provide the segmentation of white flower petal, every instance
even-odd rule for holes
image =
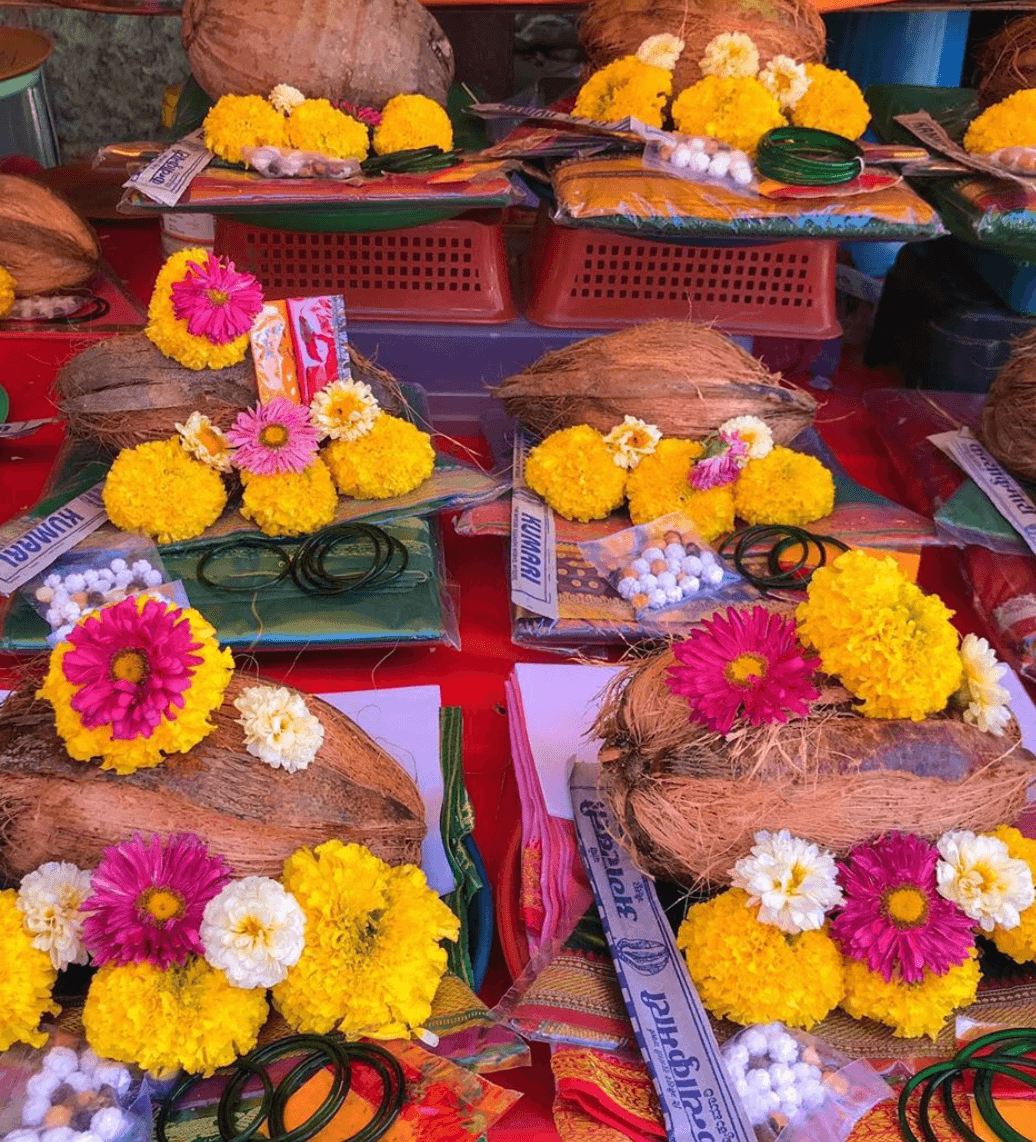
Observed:
[[[732,875],[732,885],[749,893],[749,905],[761,904],[757,917],[761,922],[773,925],[790,934],[822,927],[826,912],[842,901],[842,894],[837,882],[837,870],[833,855],[800,838],[794,837],[785,829],[777,833],[758,832],[750,855],[736,862]]]
[[[207,904],[199,931],[207,962],[225,974],[232,985],[241,988],[266,988],[274,986],[285,978],[289,967],[297,963],[305,946],[305,915],[295,898],[275,880],[252,876],[231,883]]]
[[[259,686],[246,688],[233,702],[242,715],[238,720],[244,731],[244,744],[249,753],[275,768],[283,768],[292,773],[306,768],[315,757],[323,742],[324,732],[322,724],[309,710],[302,696],[283,687]]]
[[[85,964],[89,956],[82,940],[82,917],[79,908],[90,892],[92,872],[82,870],[70,862],[47,862],[24,877],[18,892],[17,905],[22,912],[24,928],[33,935],[33,946],[48,954],[55,969],[61,970],[71,964]]]
[[[995,837],[959,830],[946,833],[937,844],[942,860],[937,863],[937,887],[941,895],[952,902],[987,932],[998,926],[1009,930],[1020,923],[1020,914],[1036,900],[1032,874],[1026,862],[1012,858],[1005,844]]]

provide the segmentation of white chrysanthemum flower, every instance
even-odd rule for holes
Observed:
[[[275,768],[285,768],[289,773],[307,768],[315,757],[323,741],[324,731],[319,719],[310,713],[302,696],[283,687],[257,686],[245,688],[233,703],[242,716],[237,720],[244,730],[244,743],[249,753]]]
[[[964,710],[964,720],[977,726],[982,731],[1002,736],[1011,719],[1009,691],[999,684],[1007,668],[999,663],[994,652],[986,639],[969,634],[963,638],[960,654],[964,675],[964,682],[955,699]]]
[[[290,115],[293,110],[306,101],[303,93],[293,86],[286,84],[278,84],[273,88],[268,97],[268,101],[276,110],[285,115]]]
[[[355,381],[334,381],[313,396],[310,408],[311,423],[330,438],[350,441],[358,439],[370,432],[382,411],[368,384]]]
[[[17,905],[24,915],[23,925],[33,936],[33,946],[48,954],[55,969],[62,970],[70,964],[86,964],[89,955],[82,940],[82,917],[79,908],[90,892],[92,873],[69,862],[48,862],[24,876],[17,897]]]
[[[785,55],[776,55],[759,74],[758,78],[777,100],[782,110],[791,110],[806,93],[812,81],[808,76],[805,65]]]
[[[822,928],[826,912],[842,902],[842,893],[837,881],[837,868],[832,854],[800,838],[793,837],[787,829],[776,833],[761,831],[756,834],[751,854],[737,861],[732,872],[732,885],[750,893],[749,905],[760,904],[757,918],[763,923],[773,925],[790,934]]]
[[[774,443],[771,428],[761,419],[755,416],[745,415],[726,420],[717,430],[720,435],[731,436],[736,435],[747,445],[747,459],[762,459],[772,450]]]
[[[207,963],[224,973],[232,986],[249,989],[273,987],[285,979],[289,968],[297,963],[305,947],[305,914],[293,895],[272,879],[256,876],[250,876],[230,883],[206,904],[199,932]]]
[[[742,31],[718,34],[705,47],[704,54],[699,62],[700,69],[703,75],[712,75],[722,78],[755,78],[759,70],[759,52],[751,37]]]
[[[1032,905],[1036,896],[1031,870],[1025,861],[1011,857],[1007,846],[997,838],[962,830],[945,833],[936,846],[943,859],[936,864],[938,892],[956,905],[987,932],[998,926],[1005,929],[1015,928],[1020,922],[1020,913]]]
[[[175,423],[175,427],[179,434],[183,448],[198,460],[221,472],[230,472],[232,465],[233,451],[223,432],[205,415],[196,411],[191,413],[186,424]]]
[[[641,43],[636,53],[637,58],[643,63],[661,68],[668,71],[673,71],[685,46],[684,40],[670,33],[662,33],[647,38]]]
[[[603,439],[611,452],[614,463],[621,468],[632,470],[636,468],[644,457],[654,453],[662,435],[657,427],[635,417],[627,415],[622,423],[614,427]]]

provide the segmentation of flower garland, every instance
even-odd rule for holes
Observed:
[[[321,453],[341,494],[362,500],[378,500],[405,495],[419,487],[431,476],[434,469],[435,455],[430,436],[406,420],[382,412],[375,420],[369,432],[356,439],[334,439]]]
[[[432,99],[420,94],[400,94],[389,100],[383,108],[380,122],[373,132],[373,148],[378,155],[437,146],[443,153],[452,150],[454,143],[453,128],[446,111]]]
[[[365,160],[369,150],[368,129],[364,124],[335,107],[326,99],[306,99],[291,110],[287,122],[287,138],[291,147],[298,150],[312,152],[333,158]]]

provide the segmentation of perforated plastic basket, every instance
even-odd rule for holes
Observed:
[[[367,319],[444,322],[505,323],[515,317],[502,224],[461,218],[412,228],[369,233],[325,233],[276,230],[219,217],[216,230],[215,252],[230,257],[238,268],[256,275],[270,299],[323,294],[344,294],[349,314]]]
[[[558,328],[614,328],[658,318],[714,323],[724,331],[755,335],[827,340],[842,333],[835,308],[836,242],[800,241],[763,245],[714,247],[671,244],[602,231],[548,226],[538,237],[527,317],[535,323]]]

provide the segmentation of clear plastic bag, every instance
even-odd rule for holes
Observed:
[[[775,1023],[746,1028],[724,1044],[721,1053],[732,1082],[760,1142],[844,1142],[860,1118],[874,1106],[892,1096],[892,1090],[865,1060],[853,1060],[812,1035]]]
[[[675,134],[666,134],[649,138],[645,146],[642,163],[645,169],[659,171],[690,181],[723,186],[737,193],[753,196],[758,194],[758,182],[751,158],[742,151],[733,149],[713,138]]]
[[[242,157],[245,163],[266,178],[327,178],[337,180],[344,180],[356,177],[360,174],[360,163],[354,159],[338,159],[317,153],[277,148],[273,146],[242,147]]]

